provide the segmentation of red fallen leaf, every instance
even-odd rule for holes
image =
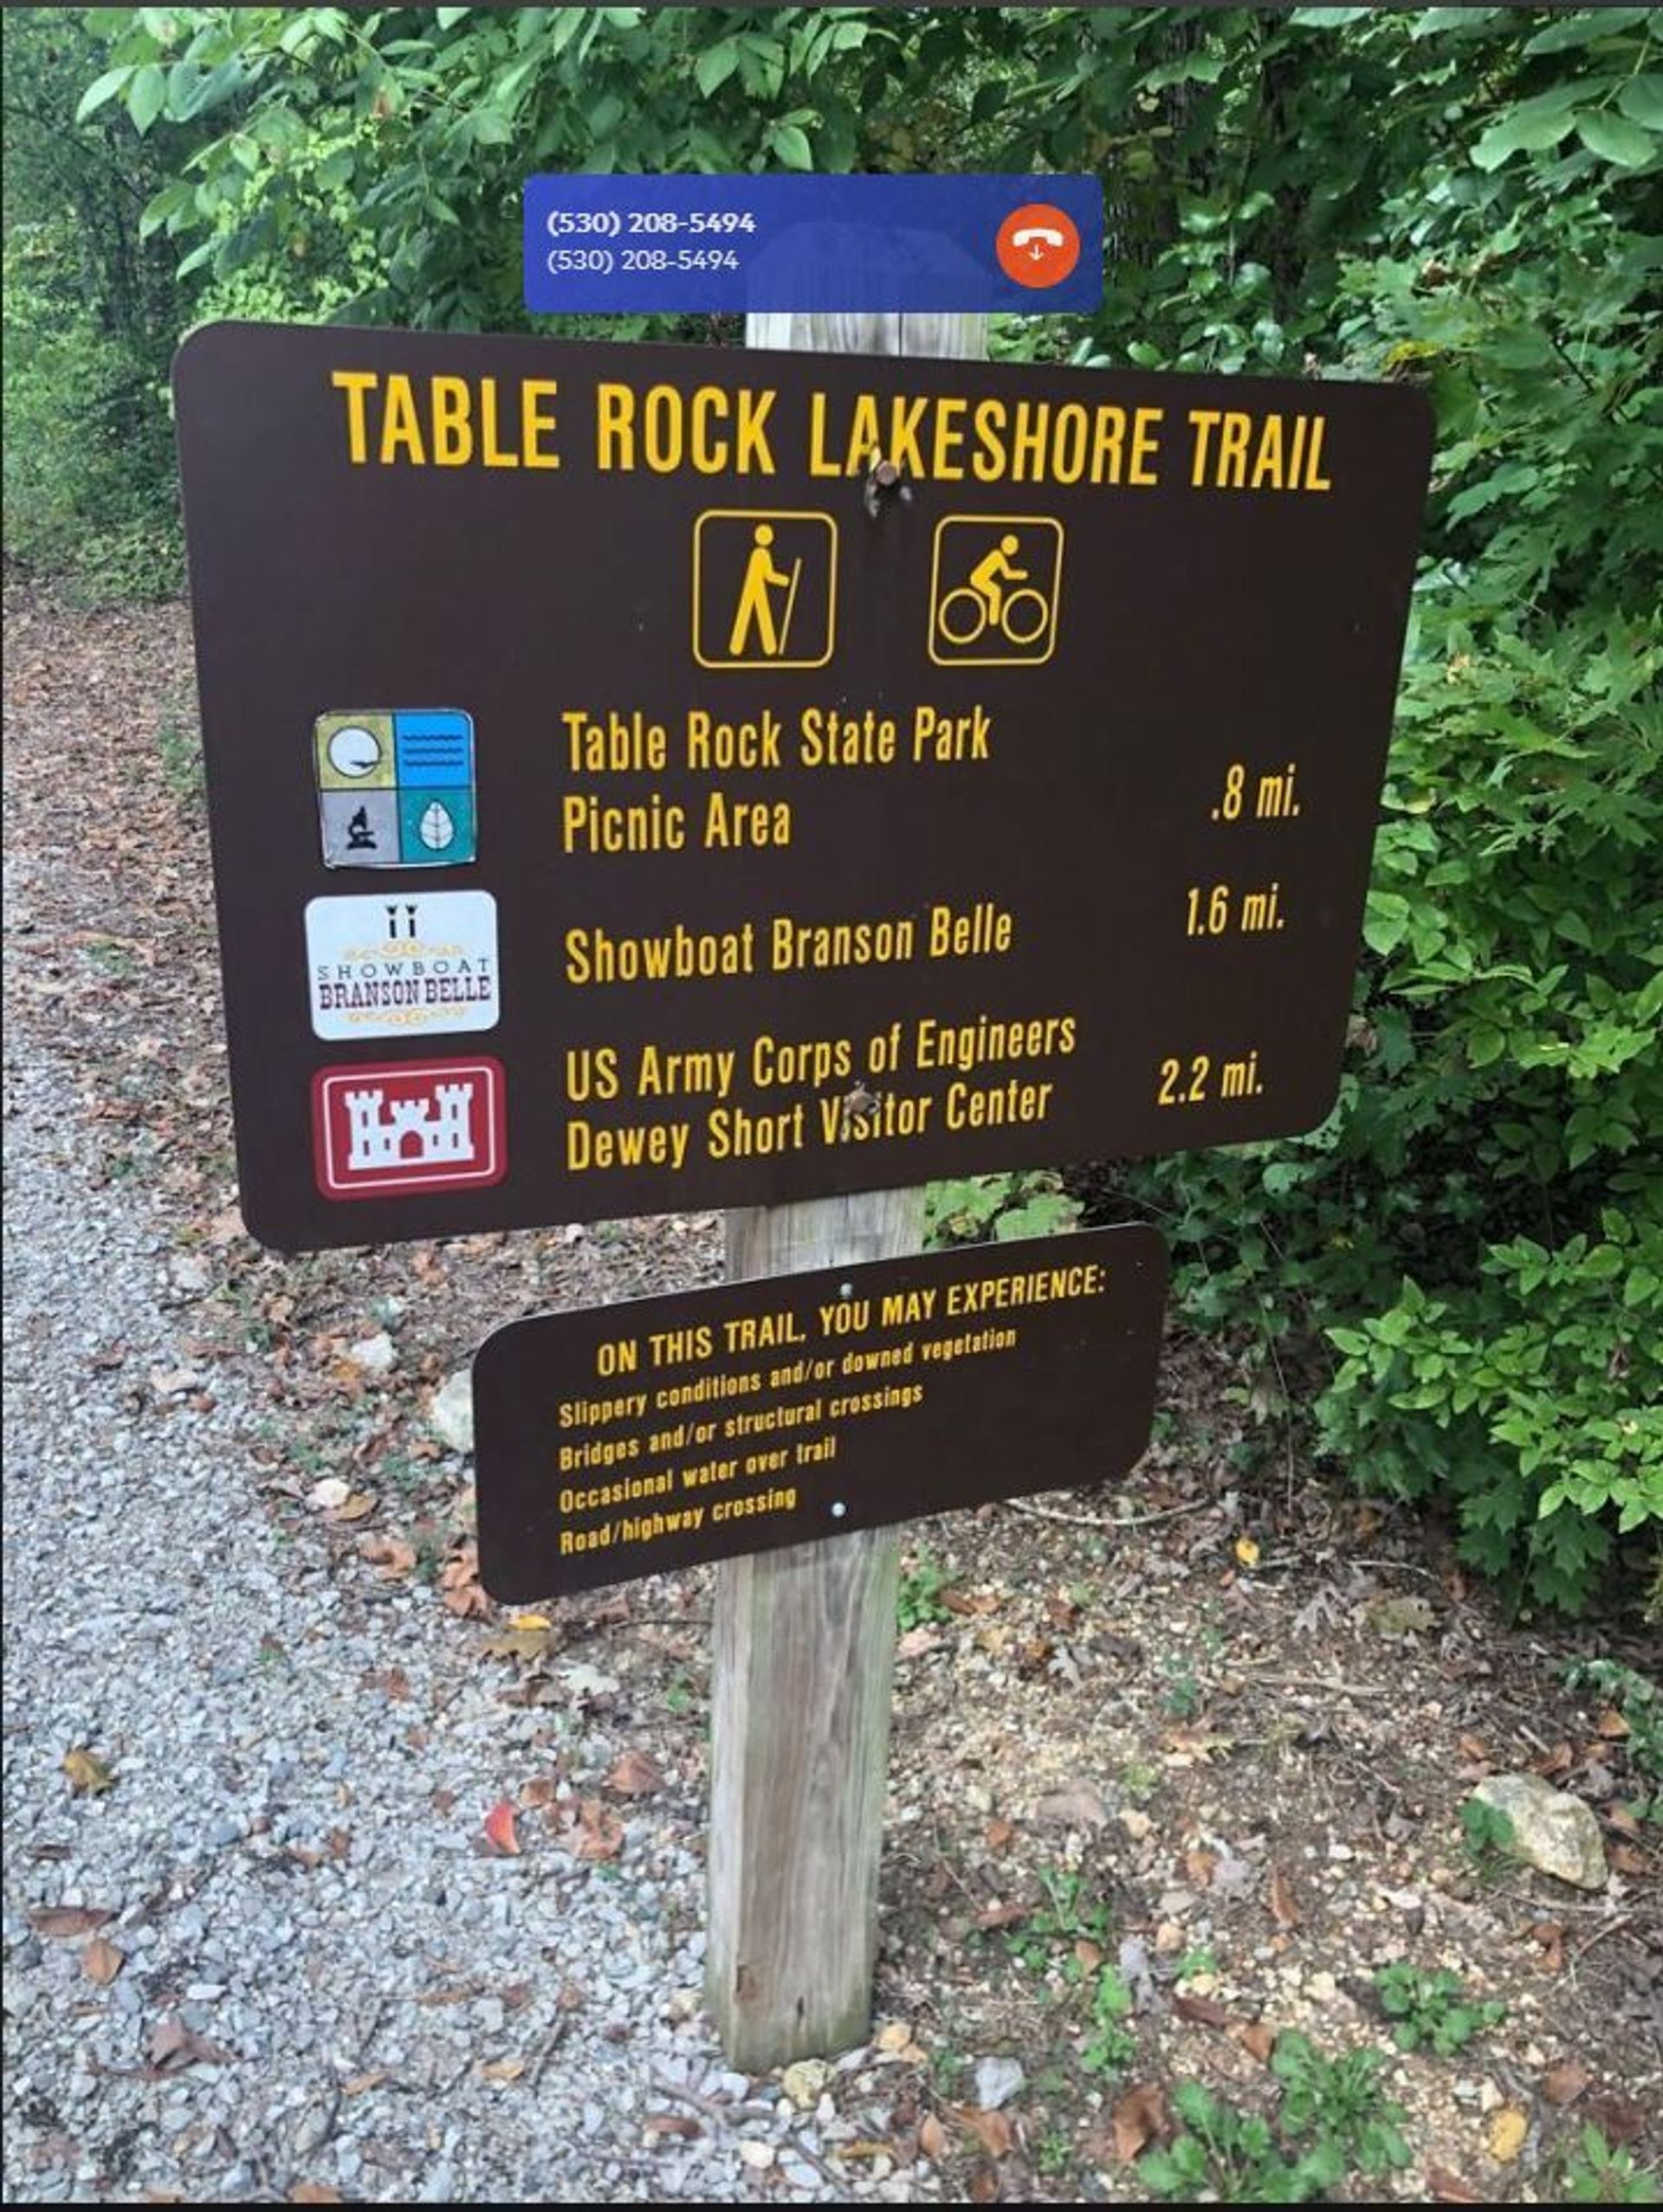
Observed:
[[[971,2133],[977,2138],[990,2156],[996,2159],[1007,2154],[1014,2144],[1014,2128],[1011,2120],[1003,2111],[984,2109],[970,2106],[948,2106],[949,2112]]]
[[[1438,2166],[1429,2164],[1426,2170],[1426,2181],[1428,2197],[1434,2201],[1463,2203],[1481,2203],[1487,2201],[1481,2193],[1459,2176]]]
[[[515,1829],[514,1808],[509,1801],[503,1799],[497,1803],[486,1816],[482,1824],[484,1834],[499,1855],[520,1855],[521,1847]]]
[[[1563,2107],[1574,2102],[1589,2086],[1592,2078],[1589,2071],[1575,2060],[1567,2060],[1551,2067],[1543,2077],[1542,2087],[1543,2096],[1554,2105]]]
[[[1112,2115],[1112,2138],[1115,2155],[1122,2164],[1131,2164],[1153,2138],[1165,2139],[1169,2129],[1165,2093],[1157,2084],[1145,2084],[1134,2086],[1114,2105]]]
[[[642,2124],[644,2132],[651,2137],[673,2136],[686,2139],[696,2138],[702,2134],[702,2124],[690,2115],[668,2112],[654,2112],[644,2116]]]
[[[1181,2019],[1217,2028],[1223,2028],[1228,2021],[1227,2009],[1220,2002],[1209,1997],[1189,1995],[1181,1991],[1174,1994],[1173,2010]]]
[[[35,1906],[28,1909],[28,1919],[37,1934],[48,1938],[70,1939],[90,1935],[113,1917],[113,1909],[80,1905]]]
[[[1634,2100],[1611,2091],[1589,2098],[1582,2108],[1582,2120],[1598,2127],[1611,2144],[1631,2145],[1638,2141],[1645,2131],[1647,2115],[1644,2108]]]
[[[664,1787],[664,1777],[649,1756],[637,1749],[629,1748],[623,1752],[606,1778],[606,1786],[621,1794],[635,1795],[650,1794]]]
[[[1284,1930],[1294,1928],[1300,1924],[1301,1915],[1290,1882],[1280,1868],[1273,1868],[1271,1874],[1268,1893],[1269,1909],[1277,1925]]]

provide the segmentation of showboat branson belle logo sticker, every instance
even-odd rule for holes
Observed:
[[[311,1023],[314,1035],[330,1040],[478,1032],[495,1027],[500,1014],[496,901],[486,891],[379,894],[314,898],[306,905],[305,923]]]
[[[497,1182],[506,1172],[505,1078],[500,1062],[483,1055],[476,1058],[323,1067],[313,1077],[312,1096],[314,1162],[319,1189],[329,1199],[350,1200]]]

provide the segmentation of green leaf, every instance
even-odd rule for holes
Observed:
[[[1574,129],[1576,119],[1572,111],[1582,87],[1572,83],[1513,107],[1480,138],[1472,149],[1472,159],[1480,169],[1495,170],[1516,151],[1541,152],[1556,146]]]
[[[162,111],[166,99],[167,78],[161,68],[154,63],[146,65],[137,72],[128,90],[126,99],[129,114],[141,135],[146,134]]]
[[[806,135],[799,125],[781,122],[774,126],[769,135],[769,144],[786,167],[799,171],[811,171],[813,165],[812,147]]]
[[[1654,132],[1663,132],[1663,73],[1652,72],[1634,76],[1625,81],[1618,94],[1617,104],[1622,113],[1634,121]]]
[[[82,94],[75,113],[75,120],[79,125],[124,88],[134,73],[130,64],[107,70]]]
[[[1362,934],[1369,948],[1383,956],[1389,955],[1407,935],[1411,916],[1409,902],[1402,895],[1372,889],[1369,896]]]
[[[448,29],[466,18],[472,11],[470,8],[466,6],[438,7],[434,10],[437,26],[441,29]]]
[[[739,50],[734,42],[729,39],[721,41],[701,54],[695,66],[695,80],[701,93],[709,97],[732,74],[739,62]]]
[[[1659,151],[1653,133],[1635,122],[1602,110],[1579,114],[1576,119],[1576,129],[1583,144],[1595,154],[1627,168],[1644,166]]]
[[[1643,7],[1617,8],[1568,10],[1560,19],[1533,36],[1523,49],[1527,55],[1561,51],[1589,43],[1597,37],[1608,37],[1635,27],[1653,11]]]

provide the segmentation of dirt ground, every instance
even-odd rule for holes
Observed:
[[[1148,2196],[1133,2162],[1169,2133],[1175,2086],[1196,2079],[1248,2112],[1272,2108],[1275,2037],[1299,2029],[1324,2053],[1382,2048],[1412,2160],[1388,2179],[1343,2183],[1353,2200],[1538,2201],[1567,2194],[1569,2155],[1589,2124],[1643,2165],[1663,2157],[1663,1872],[1657,1830],[1626,1809],[1643,1791],[1617,1711],[1564,1684],[1567,1661],[1601,1653],[1657,1672],[1636,1628],[1508,1622],[1422,1524],[1336,1489],[1295,1460],[1248,1481],[1231,1457],[1246,1424],[1227,1350],[1170,1331],[1155,1447],[1126,1484],[949,1517],[908,1530],[874,2059],[894,2092],[888,2132],[844,2152],[881,2174],[926,2159],[949,2196],[1048,2202]],[[716,1217],[669,1217],[286,1259],[254,1246],[237,1219],[186,612],[180,607],[87,612],[17,585],[7,610],[8,761],[28,912],[12,947],[14,1021],[48,1029],[84,1071],[74,1109],[98,1135],[105,1174],[142,1185],[200,1288],[189,1373],[134,1385],[187,1404],[230,1365],[256,1379],[271,1415],[259,1510],[316,1532],[319,1478],[344,1476],[350,1497],[325,1523],[344,1588],[367,1594],[389,1578],[427,1593],[517,1706],[552,1699],[547,1661],[574,1647],[605,1667],[603,1698],[663,1769],[696,1785],[706,1763],[709,1575],[668,1577],[540,1608],[548,1626],[512,1628],[473,1578],[469,1498],[427,1418],[431,1394],[494,1327],[525,1314],[709,1284],[721,1273]],[[1460,1808],[1485,1774],[1526,1769],[1583,1797],[1600,1817],[1612,1873],[1603,1894],[1579,1892],[1471,1846]],[[1373,1977],[1393,1960],[1458,1975],[1470,2000],[1506,2008],[1448,2055],[1394,2049]],[[401,1364],[384,1380],[346,1355],[396,1320]],[[976,2067],[991,2053],[1015,2057],[1024,2079],[997,2107]],[[1107,1968],[1132,2003],[1100,1999]]]

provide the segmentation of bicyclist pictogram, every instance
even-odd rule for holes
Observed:
[[[1064,534],[1061,523],[1048,517],[957,515],[942,518],[935,532],[929,640],[930,657],[937,665],[1016,665],[1044,663],[1055,649]]]

